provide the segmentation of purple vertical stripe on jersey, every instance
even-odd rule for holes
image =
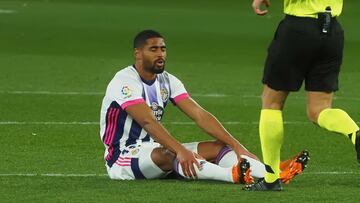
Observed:
[[[142,127],[134,120],[133,119],[129,133],[129,137],[125,144],[125,146],[130,146],[128,145],[136,144],[136,140],[139,139],[142,129]]]
[[[215,163],[215,164],[219,164],[220,160],[228,153],[233,150],[229,147],[228,146],[224,146],[219,152],[216,158]]]
[[[150,136],[151,135],[147,134],[146,135],[142,140],[143,142],[147,142],[150,141]]]
[[[119,148],[116,148],[113,152],[111,158],[110,156],[109,160],[105,160],[107,161],[107,165],[110,167],[112,167],[112,166],[116,161],[120,155],[121,152]]]
[[[146,178],[141,171],[139,167],[139,159],[137,158],[132,158],[131,161],[131,168],[134,175],[136,179],[146,179]]]
[[[160,74],[162,75],[158,75],[158,77],[160,85],[160,90],[161,92],[163,88],[165,92],[166,91],[167,92],[163,94],[167,94],[167,96],[165,95],[161,95],[162,99],[166,98],[165,102],[163,99],[163,104],[164,110],[168,102],[169,98],[169,89],[168,87],[169,83],[168,78],[165,77],[165,74]]]
[[[150,105],[154,102],[158,104],[156,89],[156,86],[154,82],[154,84],[150,86],[146,85],[145,87],[147,88],[145,88],[149,98],[150,104]]]

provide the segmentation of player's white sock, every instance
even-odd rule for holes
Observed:
[[[197,159],[201,166],[202,164],[202,168],[200,171],[194,164],[194,167],[196,171],[198,179],[216,180],[228,182],[234,182],[232,172],[232,167],[224,168],[212,163],[208,162],[204,160]],[[177,160],[175,160],[174,163],[174,169],[177,173],[183,177],[185,177],[181,166]]]
[[[238,162],[237,156],[235,152],[229,147],[225,145],[220,151],[216,159],[215,163],[219,165],[221,167],[230,167],[236,165]],[[245,155],[240,156],[246,159],[250,162],[251,176],[257,178],[263,178],[266,172],[265,167],[263,163],[257,160],[252,158]]]
[[[262,178],[264,177],[266,172],[265,165],[261,162],[258,160],[252,158],[245,155],[241,155],[242,158],[247,159],[250,163],[250,167],[251,171],[250,175],[253,177],[258,178]]]

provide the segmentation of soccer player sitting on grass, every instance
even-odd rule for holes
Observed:
[[[134,48],[135,64],[120,70],[109,83],[101,106],[100,135],[105,147],[104,157],[108,174],[111,179],[125,180],[161,178],[173,171],[186,178],[209,179],[237,183],[249,184],[253,182],[253,177],[262,178],[266,172],[265,167],[255,155],[246,150],[221,124],[214,116],[205,110],[190,97],[180,80],[164,70],[166,59],[166,48],[164,39],[158,32],[151,30],[146,30],[139,33],[134,40]],[[182,144],[175,139],[160,123],[166,106],[170,100],[174,104],[197,124],[200,128],[213,137],[216,141],[197,142]],[[283,182],[288,182],[297,174],[301,173],[306,166],[308,155],[307,151],[302,151],[291,159],[281,163]]]

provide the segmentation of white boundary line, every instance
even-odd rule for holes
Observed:
[[[43,177],[104,177],[109,175],[107,174],[82,174],[68,173],[70,174],[62,173],[44,173],[40,174],[36,173],[7,173],[3,174],[0,174],[0,177],[36,177],[34,176]],[[359,172],[351,171],[322,171],[318,172],[305,172],[301,174],[308,175],[360,175],[360,170]]]
[[[308,175],[348,175],[348,174],[352,175],[352,174],[356,175],[360,175],[360,171],[325,171],[321,172],[321,171],[319,172],[307,172],[309,173],[304,172],[301,174]]]
[[[94,121],[76,121],[66,122],[58,121],[60,122],[44,121],[28,121],[30,122],[22,121],[0,121],[0,125],[98,125],[101,123]],[[224,125],[257,125],[260,123],[256,121],[250,122],[232,121],[228,121],[226,122],[220,122]],[[174,122],[162,122],[162,124],[167,125],[195,125],[195,123],[193,122],[183,122],[178,121]],[[285,121],[284,124],[287,125],[304,125],[311,124],[311,122],[303,121]],[[355,123],[360,124],[360,121]]]
[[[360,101],[360,98],[349,97],[335,96],[334,95],[333,100],[339,100],[356,101]],[[241,98],[261,98],[261,96],[257,95],[242,95]],[[306,96],[291,95],[288,97],[295,99],[306,99]]]
[[[24,95],[60,95],[91,95],[89,96],[98,95],[103,95],[106,93],[104,92],[80,92],[74,91],[66,92],[48,91],[16,91],[10,91],[0,90],[0,94],[7,94]]]
[[[106,93],[104,92],[89,92],[69,91],[60,92],[56,91],[26,91],[16,90],[12,91],[0,90],[0,94],[4,94],[21,95],[73,95],[73,96],[77,95],[81,96],[82,95],[87,95],[92,96],[103,95]],[[217,93],[201,94],[197,94],[195,93],[190,95],[197,97],[212,97],[219,98],[228,97],[232,95],[219,94]]]
[[[96,177],[109,176],[106,174],[71,174],[53,173],[46,173],[42,174],[30,173],[20,173],[18,174],[0,174],[0,177],[4,177],[19,176],[36,176],[53,177]]]
[[[67,92],[49,91],[20,91],[16,90],[14,91],[10,91],[0,90],[0,94],[5,94],[24,95],[88,95],[90,96],[103,95],[106,93],[104,92],[87,92],[71,91]],[[219,94],[215,93],[203,94],[198,94],[194,93],[196,94],[192,94],[192,96],[197,97],[212,97],[219,98],[228,97],[231,95]]]
[[[58,121],[60,122],[44,121],[32,121],[28,122],[24,121],[0,121],[0,125],[98,125],[101,123],[94,121],[76,121],[66,122]],[[250,122],[232,121],[229,121],[225,122],[220,122],[224,125],[257,125],[260,123],[257,121]],[[162,124],[167,125],[195,125],[195,123],[193,122],[184,122],[177,121],[173,122],[162,122]],[[311,124],[311,122],[303,121],[285,121],[284,124],[289,125],[304,125]],[[360,124],[360,121],[355,123]]]
[[[53,122],[43,121],[45,122],[39,121],[30,122],[14,121],[0,121],[0,125],[99,125],[99,122],[90,122],[84,121],[86,122],[78,122],[74,121],[70,122]]]
[[[12,14],[17,12],[14,10],[0,9],[0,14]]]
[[[105,92],[93,92],[69,91],[65,91],[61,92],[57,91],[28,91],[16,90],[10,91],[4,90],[0,90],[0,94],[22,95],[62,95],[83,96],[97,96],[101,95],[101,96],[105,94]],[[255,98],[261,98],[261,96],[259,95],[245,95],[241,94],[237,95],[231,95],[215,93],[204,93],[206,94],[198,93],[194,93],[189,95],[195,97],[199,97],[220,98],[231,97],[250,98],[248,99]],[[360,98],[334,96],[333,100],[341,100],[356,101],[360,101]],[[293,95],[292,98],[299,99],[305,99],[305,96],[303,96]]]
[[[76,121],[66,122],[58,121],[60,122],[44,121],[28,121],[30,122],[24,121],[0,121],[0,125],[99,125],[99,122],[93,121]],[[260,123],[256,121],[251,122],[231,121],[227,121],[229,122],[221,122],[222,124],[227,125],[257,125]],[[162,122],[162,124],[167,125],[195,125],[195,123],[193,122],[183,122],[178,121],[174,122]],[[284,124],[296,125],[300,125],[311,124],[310,122],[292,121],[287,121],[289,122],[284,122]]]

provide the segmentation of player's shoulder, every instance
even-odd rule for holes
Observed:
[[[118,71],[110,82],[108,86],[111,87],[118,88],[118,86],[128,85],[135,86],[139,86],[141,83],[141,81],[137,72],[133,66],[128,66]]]
[[[135,68],[131,65],[132,66],[128,66],[120,70],[115,74],[114,79],[120,79],[124,80],[129,79],[137,79],[139,77],[137,72]]]
[[[120,92],[129,91],[130,89],[134,91],[140,90],[142,88],[141,79],[139,79],[139,76],[136,70],[133,66],[128,66],[118,71],[109,83],[107,87],[106,94],[107,95],[116,95],[120,93]]]
[[[170,82],[171,83],[177,81],[175,82],[180,81],[181,82],[179,78],[173,74],[170,73],[166,71],[165,71],[162,73],[166,79],[167,77]]]

